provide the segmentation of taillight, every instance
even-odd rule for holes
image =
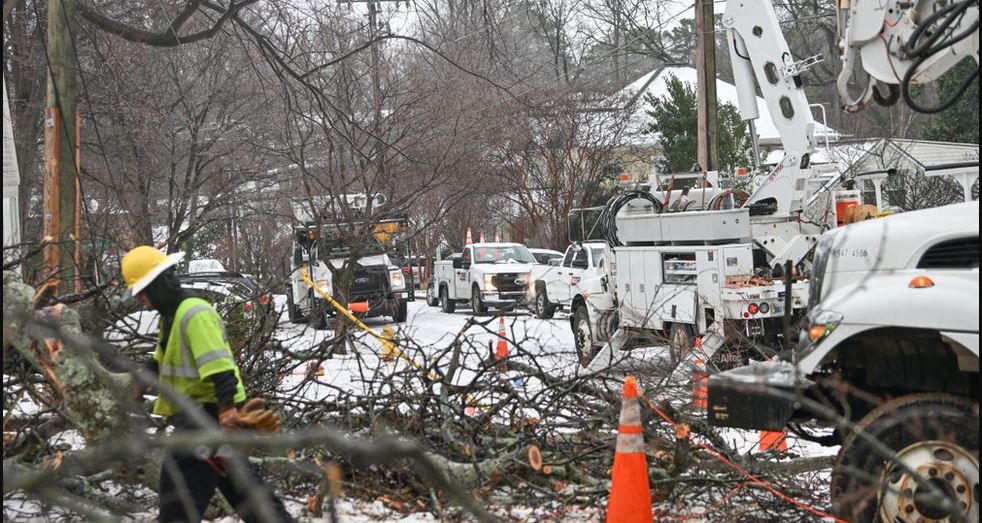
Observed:
[[[748,307],[748,311],[750,315],[756,314],[759,312],[759,308],[757,304],[751,303]]]
[[[245,311],[247,312],[251,312],[253,309],[253,304],[250,302],[245,302],[243,306]]]
[[[258,297],[258,302],[263,305],[268,305],[273,302],[272,301],[272,295],[270,294],[263,294]]]
[[[402,267],[401,269],[402,273],[407,275],[411,273],[411,268],[409,267]]]

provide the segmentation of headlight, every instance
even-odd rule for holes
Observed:
[[[390,271],[390,283],[392,291],[405,290],[406,286],[405,281],[405,277],[399,269],[395,271]]]
[[[837,312],[825,310],[815,310],[809,314],[810,323],[807,334],[809,340],[812,344],[817,343],[829,335],[841,322],[843,318],[842,314]]]
[[[484,280],[485,290],[490,291],[496,290],[496,275],[486,274],[484,276]]]

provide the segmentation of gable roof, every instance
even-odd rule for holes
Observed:
[[[641,133],[650,119],[646,112],[647,107],[644,102],[644,95],[649,94],[655,97],[667,96],[668,90],[668,79],[673,75],[684,83],[694,86],[697,81],[696,69],[689,66],[664,66],[651,71],[625,87],[619,94],[627,98],[627,107],[630,112],[629,134],[631,143],[635,145],[655,145],[657,140],[655,135]],[[780,144],[780,137],[767,109],[766,103],[762,97],[756,96],[760,117],[754,121],[761,144]],[[734,85],[717,78],[716,83],[717,97],[720,103],[730,103],[738,107],[737,89]],[[820,142],[827,136],[834,140],[840,137],[839,132],[819,122],[815,122],[815,136]]]

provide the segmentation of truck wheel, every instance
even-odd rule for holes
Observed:
[[[540,286],[536,291],[534,308],[535,308],[536,317],[540,319],[549,319],[553,318],[556,309],[555,305],[550,304],[545,288]]]
[[[450,299],[446,287],[440,287],[439,299],[442,312],[450,314],[455,312],[456,307],[456,302]]]
[[[308,293],[308,301],[311,305],[308,315],[308,322],[313,329],[320,330],[326,329],[327,324],[327,315],[325,311],[327,304],[315,299],[313,288]]]
[[[426,298],[426,302],[428,306],[433,307],[438,306],[440,302],[435,289],[432,284],[427,287]]]
[[[673,368],[683,361],[689,354],[692,350],[693,340],[693,332],[692,328],[689,324],[679,323],[672,323],[669,333],[669,343],[671,363]]]
[[[487,308],[484,303],[482,295],[480,289],[475,286],[472,288],[471,301],[471,306],[473,314],[477,315],[481,315],[486,314]]]
[[[978,402],[944,393],[922,393],[904,396],[885,403],[872,411],[857,423],[860,428],[894,452],[895,460],[887,460],[855,432],[847,436],[840,450],[837,463],[833,470],[831,490],[834,511],[849,520],[903,522],[912,521],[979,521],[979,427]],[[896,462],[901,462],[921,476],[931,488],[919,483]],[[939,506],[932,491],[939,493],[950,502]]]
[[[290,322],[295,324],[304,322],[305,319],[295,302],[293,295],[292,288],[287,288],[287,306],[288,318]]]
[[[589,319],[589,315],[586,306],[580,306],[575,309],[573,313],[573,330],[575,346],[580,365],[585,367],[590,364],[596,354],[596,350],[593,344]]]
[[[393,313],[392,318],[395,323],[404,323],[408,316],[407,305],[407,301],[403,300],[398,300]]]

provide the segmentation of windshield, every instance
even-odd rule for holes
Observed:
[[[474,247],[474,263],[484,264],[499,263],[535,263],[535,259],[525,246],[519,245],[502,245],[491,247]]]

